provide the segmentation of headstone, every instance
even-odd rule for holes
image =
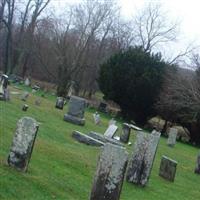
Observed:
[[[107,104],[102,102],[100,102],[98,109],[98,110],[102,112],[107,113]]]
[[[118,128],[116,125],[110,125],[105,132],[104,135],[106,137],[112,138],[116,132]]]
[[[128,143],[129,141],[129,140],[131,129],[129,125],[130,124],[124,123],[123,122],[122,131],[122,132],[120,136],[120,141],[124,143]]]
[[[176,143],[177,131],[178,133],[177,129],[173,128],[170,128],[169,131],[168,136],[167,145],[171,147],[174,147]]]
[[[9,101],[10,99],[10,93],[9,88],[5,88],[4,91],[4,97],[5,101]]]
[[[21,97],[22,102],[23,101],[26,101],[29,95],[29,93],[28,92],[24,92]]]
[[[68,113],[64,115],[64,119],[65,121],[73,123],[79,125],[84,125],[85,123],[84,114],[86,102],[86,100],[82,98],[75,96],[71,96],[70,101],[69,99],[68,109]]]
[[[95,112],[93,115],[94,121],[96,125],[99,125],[101,122],[100,116],[98,112]]]
[[[26,78],[24,83],[26,86],[30,86],[30,82],[29,78]]]
[[[28,109],[28,105],[26,104],[24,104],[22,108],[22,110],[26,112]]]
[[[62,110],[64,106],[64,98],[62,97],[57,97],[56,102],[56,103],[55,107]]]
[[[126,152],[125,148],[110,144],[105,144],[105,145],[102,150],[98,162],[96,172],[93,183],[92,192],[91,190],[90,200],[118,200],[120,199],[120,195],[123,183],[124,176],[127,164],[128,157],[128,153]]]
[[[88,145],[95,146],[103,146],[104,144],[102,141],[98,140],[97,140],[93,138],[78,131],[73,131],[72,133],[72,137],[78,141],[82,143],[84,143]]]
[[[115,125],[116,124],[116,120],[114,120],[113,118],[109,121],[109,125]]]
[[[42,105],[41,104],[41,101],[38,97],[35,101],[35,105],[38,106]]]
[[[144,186],[148,183],[148,179],[149,179],[154,160],[157,149],[158,143],[159,143],[160,135],[159,133],[154,134],[150,134],[142,132],[138,132],[132,155],[129,162],[127,173],[126,177],[127,181],[133,183],[137,185]]]
[[[39,128],[38,124],[35,119],[28,117],[23,117],[18,121],[17,126],[13,140],[8,158],[8,162],[9,166],[11,166],[17,169],[22,171],[26,171],[28,167],[34,145],[35,140],[37,135],[38,128]]]
[[[0,100],[9,100],[5,98],[8,98],[8,94],[9,95],[7,90],[8,82],[8,76],[4,74],[2,76],[1,74],[0,81]]]
[[[38,91],[40,88],[40,86],[36,85],[35,85],[31,88],[34,90]]]
[[[195,172],[196,174],[200,174],[200,151],[197,157],[196,165]]]
[[[67,98],[68,100],[71,96],[75,95],[75,87],[74,89],[75,85],[75,82],[73,81],[71,81],[69,89],[67,94]]]
[[[165,156],[162,156],[160,167],[159,176],[163,177],[165,179],[173,182],[175,177],[176,171],[177,163],[176,161],[169,158]]]

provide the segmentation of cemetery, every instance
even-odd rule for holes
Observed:
[[[154,130],[151,132],[119,119],[114,119],[108,114],[85,106],[87,100],[72,95],[65,105],[63,98],[57,97],[47,93],[43,98],[43,90],[38,90],[32,93],[32,87],[24,85],[18,86],[12,84],[8,86],[10,93],[10,100],[0,100],[0,106],[1,110],[0,123],[0,199],[59,199],[80,200],[84,199],[97,200],[135,200],[172,199],[195,200],[200,197],[200,192],[199,188],[200,180],[200,175],[199,148],[176,141],[177,130],[171,127],[167,138],[160,136],[160,131]],[[96,123],[96,116],[102,123]],[[39,100],[39,104],[35,103]]]

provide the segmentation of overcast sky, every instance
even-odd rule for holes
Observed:
[[[184,49],[190,42],[194,45],[199,45],[200,43],[200,0],[116,0],[121,8],[122,10],[122,14],[125,18],[129,18],[132,16],[140,9],[146,4],[150,2],[153,3],[161,3],[163,8],[167,12],[169,19],[169,20],[180,21],[180,32],[179,41],[171,47],[171,50],[169,47],[169,51],[173,52],[173,56],[177,52]],[[62,8],[64,7],[66,3],[74,3],[82,1],[80,0],[52,0],[52,4],[56,5],[57,9]]]

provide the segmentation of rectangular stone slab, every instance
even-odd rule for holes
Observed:
[[[174,147],[176,143],[177,131],[178,130],[174,128],[170,128],[169,131],[168,136],[167,145],[171,147]]]
[[[127,164],[128,157],[128,153],[126,152],[125,148],[107,143],[103,148],[100,155],[97,166],[96,172],[93,183],[91,194],[90,196],[90,200],[119,200],[125,172]]]
[[[83,126],[85,123],[85,119],[84,118],[80,118],[67,114],[65,114],[64,117],[64,121],[71,122],[71,123]]]
[[[161,162],[160,166],[159,175],[165,179],[173,182],[175,177],[176,171],[177,163],[176,161],[169,158],[165,156],[162,156]]]
[[[69,102],[68,109],[68,113],[66,114],[71,115],[78,118],[84,118],[84,112],[86,105],[86,100],[82,98],[75,96],[71,96]]]
[[[22,171],[26,171],[28,167],[34,145],[35,140],[37,135],[37,133],[39,126],[37,122],[33,118],[27,117],[23,117],[18,121],[17,126],[13,140],[8,158],[8,164],[13,167],[17,169]]]
[[[113,125],[110,125],[107,129],[104,134],[104,136],[111,138],[113,137],[116,132],[118,128],[116,125],[112,124]]]
[[[84,143],[88,145],[95,146],[102,146],[105,144],[101,141],[97,140],[93,138],[78,131],[73,131],[72,133],[72,137],[78,141],[82,143]]]
[[[138,132],[137,134],[136,141],[134,147],[133,152],[130,159],[127,172],[126,179],[129,182],[136,184],[136,185],[145,186],[148,182],[153,164],[159,141],[160,137],[160,133],[156,132],[155,134],[150,134],[142,132]]]
[[[97,140],[102,141],[104,143],[109,143],[122,146],[124,145],[122,144],[116,140],[114,139],[103,136],[102,134],[91,131],[88,135],[93,138]]]

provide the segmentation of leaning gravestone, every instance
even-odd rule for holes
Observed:
[[[98,161],[97,168],[93,184],[90,200],[119,200],[122,186],[128,158],[128,154],[125,149],[125,148],[107,143],[102,150]]]
[[[130,124],[124,123],[123,122],[122,131],[122,132],[120,136],[120,141],[124,143],[128,143],[129,141],[130,133],[131,129],[129,125]]]
[[[11,166],[17,169],[22,171],[26,171],[28,167],[34,145],[35,140],[37,135],[37,133],[39,126],[35,119],[28,117],[23,117],[18,121],[16,131],[13,140],[8,158],[8,162],[9,166]]]
[[[55,107],[62,110],[64,106],[64,98],[62,97],[57,97],[56,102],[56,103]]]
[[[138,132],[135,145],[134,146],[133,154],[132,155],[129,162],[126,178],[128,182],[135,183],[133,184],[144,186],[148,183],[148,180],[150,175],[154,160],[156,152],[160,137],[160,133],[150,134],[142,132]]]
[[[104,134],[105,137],[112,138],[116,132],[118,128],[116,125],[110,125],[107,129]]]
[[[168,136],[167,145],[171,147],[174,147],[176,143],[177,131],[178,130],[174,128],[170,128],[169,131]]]
[[[70,100],[69,101],[68,109],[68,113],[64,115],[64,119],[65,121],[73,123],[79,125],[84,125],[85,123],[84,112],[86,104],[86,100],[82,98],[75,96],[71,96]]]
[[[162,156],[160,167],[159,175],[167,180],[171,181],[173,182],[175,177],[176,171],[177,163],[176,161],[169,158],[165,156]]]
[[[196,165],[195,172],[196,174],[200,174],[200,151],[197,157]]]
[[[28,92],[24,92],[21,97],[22,102],[23,101],[26,101],[29,95],[29,93]]]

